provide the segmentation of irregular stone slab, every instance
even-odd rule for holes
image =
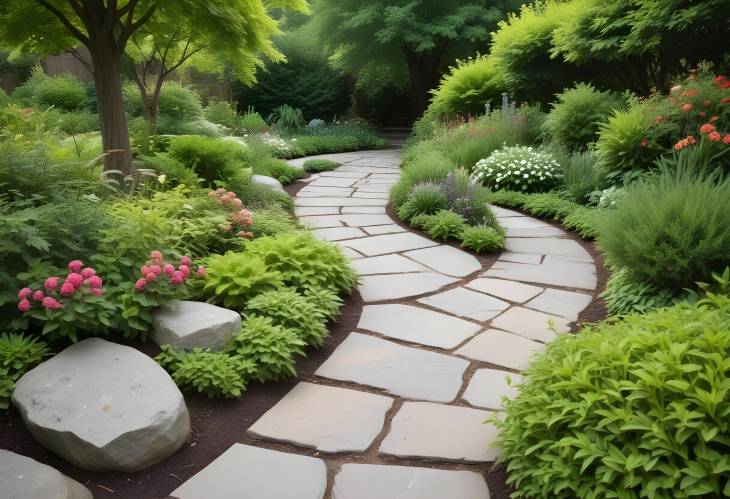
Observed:
[[[30,458],[6,450],[0,449],[0,495],[7,499],[93,499],[91,492],[80,483],[64,475],[55,469]]]
[[[309,186],[324,187],[333,187],[348,188],[354,184],[357,180],[353,178],[339,177],[321,177],[316,180],[310,183]]]
[[[407,252],[404,255],[437,271],[449,275],[459,277],[464,277],[481,269],[481,265],[477,259],[472,255],[451,246],[443,245],[439,245],[434,247]]]
[[[346,206],[341,209],[342,214],[386,214],[385,206]]]
[[[296,193],[297,197],[348,197],[353,193],[353,189],[337,187],[324,187],[313,185],[310,182],[310,185],[301,189]]]
[[[456,288],[418,300],[419,302],[451,313],[462,317],[466,317],[481,322],[491,319],[510,306],[510,304],[496,298],[464,288]]]
[[[505,261],[520,263],[530,264],[534,264],[536,265],[542,263],[543,255],[538,254],[520,253],[504,252],[500,254],[500,255],[498,260]]]
[[[393,400],[388,397],[344,388],[300,382],[291,391],[249,428],[248,433],[256,436],[285,442],[326,452],[363,451],[369,447],[381,431],[384,424],[386,414],[392,405]]]
[[[177,348],[188,350],[199,347],[220,350],[235,335],[241,332],[241,317],[238,312],[203,302],[176,300],[167,305],[156,310],[153,314],[153,327],[152,338],[159,345],[169,344]]]
[[[489,492],[484,477],[475,472],[465,471],[457,471],[401,466],[362,464],[344,464],[336,476],[332,494],[332,499],[442,499],[447,498],[470,499],[489,499]]]
[[[554,289],[546,289],[542,294],[528,302],[525,306],[533,309],[538,310],[563,317],[571,321],[577,320],[578,316],[592,301],[592,296],[588,294]]]
[[[341,249],[346,257],[347,257],[352,260],[363,258],[363,255],[350,248],[346,247],[341,247]]]
[[[390,190],[390,186],[386,185],[370,184],[369,185],[358,187],[355,192],[367,192],[388,193]]]
[[[367,192],[361,192],[359,191],[352,194],[352,198],[369,199],[380,199],[387,200],[388,198],[387,193]]]
[[[383,274],[401,273],[427,271],[427,268],[411,260],[396,254],[386,255],[365,258],[353,263],[353,267],[360,275]]]
[[[518,303],[522,303],[541,293],[543,289],[538,287],[507,280],[487,278],[476,278],[465,285],[472,289]]]
[[[81,468],[93,471],[138,471],[164,460],[184,445],[190,434],[189,415],[182,395],[168,374],[151,358],[135,349],[96,338],[90,338],[71,346],[27,373],[17,382],[12,398],[31,434],[45,447]]]
[[[348,197],[319,197],[309,198],[297,197],[295,200],[295,206],[341,206],[384,206],[387,204],[387,200],[375,199],[356,199]]]
[[[369,166],[360,166],[349,164],[339,168],[338,171],[352,172],[365,173],[365,174],[376,173],[384,171],[384,168],[391,170],[395,172],[399,171],[395,168],[389,167],[380,168]]]
[[[437,243],[418,235],[408,232],[403,233],[373,236],[351,241],[343,241],[343,244],[356,250],[368,256],[373,256],[439,245]]]
[[[319,368],[315,374],[326,378],[357,383],[382,389],[389,393],[407,398],[443,402],[450,402],[454,400],[462,384],[462,376],[468,366],[468,362],[451,356],[399,345],[395,343],[359,333],[351,333]]]
[[[419,295],[431,292],[458,281],[458,279],[452,278],[433,272],[423,272],[419,273],[374,275],[363,277],[358,288],[364,302],[371,302],[396,299]]]
[[[379,454],[403,457],[416,457],[448,461],[471,462],[488,462],[495,461],[499,454],[497,449],[490,447],[497,439],[498,431],[495,425],[483,423],[492,413],[488,411],[456,406],[445,405],[426,402],[412,402],[406,401],[398,412],[393,418],[390,431],[381,444]]]
[[[339,208],[335,207],[298,207],[294,209],[297,216],[325,215],[339,214]]]
[[[554,328],[559,332],[565,332],[570,331],[569,322],[563,318],[520,307],[512,307],[492,321],[492,326],[496,328],[515,333],[530,339],[545,342],[555,339],[556,333],[549,326],[549,321],[552,321]]]
[[[322,172],[318,174],[321,177],[331,177],[348,178],[352,178],[359,179],[363,178],[368,174],[363,174],[355,172],[344,172],[335,170],[335,171]]]
[[[544,345],[515,334],[492,329],[479,334],[455,352],[456,355],[460,355],[472,359],[516,370],[521,370],[525,368],[532,356],[544,349]]]
[[[589,258],[590,256],[582,246],[574,240],[559,238],[512,238],[508,237],[506,240],[506,250],[519,253],[538,253],[548,255],[552,255],[578,257]]]
[[[358,228],[354,227],[334,227],[332,228],[325,228],[315,229],[312,231],[316,238],[326,241],[337,241],[367,236],[367,234]]]
[[[338,216],[338,219],[349,226],[356,226],[360,227],[381,225],[386,224],[392,224],[392,220],[387,215],[381,214],[344,214]]]
[[[302,224],[311,229],[324,228],[339,227],[343,227],[344,225],[336,216],[330,215],[326,215],[322,216],[311,216],[299,217],[299,220]]]
[[[590,264],[548,261],[547,256],[541,265],[531,265],[507,262],[496,262],[484,275],[490,277],[497,277],[505,279],[523,281],[548,285],[594,290],[597,285],[597,280],[594,267]],[[588,268],[592,268],[592,272],[585,271]]]
[[[516,228],[506,229],[506,234],[507,238],[552,238],[564,236],[566,233],[556,227],[548,226],[543,227],[521,228]],[[510,221],[510,218],[505,219]]]
[[[382,225],[366,227],[363,229],[370,235],[377,235],[404,232],[407,230],[396,224],[390,224],[388,225]]]
[[[415,343],[447,349],[454,347],[475,334],[481,329],[479,325],[460,319],[422,308],[398,304],[386,304],[384,305],[368,305],[364,307],[357,327],[378,333],[393,338]]]
[[[517,396],[518,392],[517,386],[521,381],[521,375],[510,372],[492,369],[480,369],[475,372],[466,389],[462,397],[466,401],[473,406],[496,410],[502,410],[503,406],[502,398],[505,397],[511,399]]]
[[[325,463],[320,459],[235,443],[211,463],[170,494],[170,499],[240,499],[244,498],[257,499],[323,499],[327,482]]]
[[[521,217],[525,216],[521,213],[492,205],[490,205],[490,208],[493,212],[497,218],[517,217]]]
[[[282,185],[279,181],[274,178],[268,176],[260,175],[252,175],[251,180],[253,184],[263,185],[274,190],[285,192]]]
[[[502,227],[506,229],[522,229],[542,227],[551,227],[550,225],[542,221],[532,218],[524,216],[518,216],[514,217],[509,217],[499,222]]]

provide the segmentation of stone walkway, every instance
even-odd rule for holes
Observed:
[[[362,277],[359,291],[366,304],[357,326],[315,373],[315,382],[301,382],[248,429],[249,434],[259,438],[260,447],[236,444],[174,492],[171,497],[188,499],[249,497],[253,499],[375,499],[484,499],[490,497],[484,475],[499,452],[490,446],[498,432],[484,420],[502,407],[502,397],[514,395],[520,369],[560,331],[567,331],[593,297],[597,283],[594,263],[583,247],[549,224],[508,210],[493,208],[508,235],[507,248],[492,267],[485,270],[474,256],[400,228],[385,212],[390,187],[398,180],[399,150],[385,150],[322,156],[344,164],[337,170],[312,176],[294,199],[298,217],[321,238],[341,245]],[[316,449],[318,457],[266,449],[268,442],[288,443],[303,449]],[[344,452],[352,463],[337,462]]]

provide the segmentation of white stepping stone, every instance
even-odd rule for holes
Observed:
[[[538,254],[520,253],[504,252],[500,254],[498,261],[506,261],[518,263],[533,264],[540,264],[543,258],[543,255]]]
[[[366,227],[363,229],[370,235],[376,235],[403,232],[407,230],[396,224],[390,224],[388,225],[382,225]]]
[[[0,496],[7,499],[93,499],[91,492],[84,486],[78,482],[64,475],[55,469],[30,458],[6,450],[0,449]]]
[[[460,319],[422,308],[398,304],[387,304],[383,305],[369,305],[364,307],[357,328],[375,332],[392,338],[425,345],[448,349],[456,346],[475,334],[481,329],[479,325]]]
[[[241,316],[238,312],[203,302],[182,300],[176,300],[165,306],[159,308],[153,312],[153,324],[152,339],[159,345],[171,345],[177,348],[189,350],[199,347],[219,350],[225,346],[233,336],[241,332]]]
[[[489,492],[484,477],[478,473],[467,471],[457,471],[401,466],[362,464],[344,464],[336,476],[332,493],[332,499],[442,499],[446,498],[463,499],[489,499]]]
[[[497,218],[518,217],[523,217],[525,216],[521,213],[492,205],[490,205],[490,208],[493,212]]]
[[[573,240],[560,238],[512,238],[508,237],[506,240],[506,250],[519,253],[537,253],[551,255],[590,258],[590,256],[587,252],[580,244]]]
[[[318,239],[326,241],[337,241],[367,236],[367,234],[358,228],[354,227],[333,227],[331,228],[326,228],[314,229],[312,232]]]
[[[413,233],[403,233],[374,236],[351,241],[343,241],[342,244],[352,248],[368,256],[373,256],[435,246],[439,244],[428,239]]]
[[[496,277],[511,280],[516,280],[548,285],[560,286],[590,290],[594,290],[597,285],[597,279],[595,273],[595,267],[591,264],[550,260],[546,257],[541,265],[532,265],[508,262],[496,262],[484,275],[488,277]]]
[[[488,278],[477,278],[466,284],[466,287],[501,298],[518,303],[522,303],[536,296],[542,292],[543,288],[507,280]]]
[[[361,192],[382,193],[388,193],[391,187],[387,185],[370,184],[363,186],[358,186],[355,192]]]
[[[392,405],[393,400],[389,397],[344,388],[301,382],[248,429],[248,433],[259,437],[286,442],[326,452],[363,451],[369,447],[381,431],[384,424],[386,414]]]
[[[505,397],[511,399],[517,396],[518,392],[517,386],[521,381],[521,375],[510,372],[492,369],[480,369],[475,372],[468,385],[462,397],[465,401],[474,406],[494,410],[502,410],[503,406],[502,398]]]
[[[358,287],[363,300],[369,302],[397,299],[424,294],[440,289],[445,286],[455,283],[458,279],[449,277],[433,272],[422,272],[419,273],[371,275],[362,277],[361,283]]]
[[[382,389],[389,393],[407,398],[440,402],[449,402],[453,401],[462,385],[462,377],[469,363],[465,360],[446,355],[404,346],[364,334],[351,333],[319,368],[315,374],[322,377],[343,381],[347,381]]]
[[[295,213],[298,217],[318,215],[330,215],[339,213],[339,208],[335,207],[299,207],[295,209]]]
[[[566,319],[556,316],[520,307],[513,307],[508,310],[496,318],[492,320],[491,325],[496,328],[517,334],[533,340],[544,342],[550,341],[556,338],[556,332],[549,326],[549,322],[552,322],[554,329],[559,332],[566,332],[570,330],[569,323]]]
[[[339,197],[349,197],[354,190],[350,188],[332,187],[320,187],[310,184],[310,185],[298,191],[296,195],[298,197],[330,197],[334,196]]]
[[[396,254],[392,254],[372,257],[363,258],[356,262],[353,262],[353,268],[361,275],[401,273],[427,271],[427,268],[411,260]]]
[[[555,227],[549,226],[543,227],[519,228],[506,229],[506,238],[552,238],[564,236],[565,232]],[[505,220],[510,220],[509,218]]]
[[[326,464],[320,459],[250,446],[236,443],[211,463],[170,494],[171,499],[240,499],[244,498],[257,499],[323,499],[327,484]]]
[[[341,249],[346,257],[352,260],[363,258],[363,255],[350,248],[346,247],[341,247]]]
[[[384,171],[383,168],[379,168],[371,166],[360,166],[352,164],[349,164],[339,168],[338,171],[352,172],[365,173],[365,174],[378,173]],[[394,168],[387,167],[385,168],[391,169],[395,172],[398,171]]]
[[[342,214],[386,214],[385,206],[346,206],[341,209]]]
[[[544,345],[515,334],[492,329],[479,334],[455,352],[455,354],[479,361],[485,362],[511,369],[520,370],[524,369],[535,354],[540,352],[544,349]]]
[[[553,289],[546,289],[543,293],[525,304],[526,307],[556,315],[561,316],[571,321],[576,321],[580,312],[584,310],[592,301],[592,296],[588,294],[561,290]]]
[[[488,462],[495,461],[499,454],[498,450],[490,446],[497,440],[498,430],[493,424],[484,422],[493,412],[464,407],[422,402],[410,402],[406,401],[393,418],[390,431],[381,444],[379,454],[403,457],[415,457],[447,461],[470,462]]]
[[[314,206],[318,207],[337,206],[341,207],[346,206],[380,206],[384,207],[387,203],[387,200],[375,199],[356,199],[348,197],[321,197],[309,198],[297,197],[295,200],[295,206]]]
[[[348,188],[354,184],[357,180],[353,178],[339,177],[321,177],[316,180],[310,183],[309,186],[324,187],[331,187]]]
[[[541,227],[553,227],[545,222],[532,218],[524,216],[519,216],[517,217],[509,217],[499,222],[502,227],[506,229],[521,229]]]
[[[367,174],[362,174],[355,172],[344,172],[336,170],[334,171],[324,172],[318,173],[319,177],[327,177],[350,178],[354,178],[359,179],[363,178]]]
[[[472,255],[453,247],[445,245],[439,245],[439,246],[407,252],[404,255],[417,261],[441,273],[458,277],[464,277],[481,269],[481,265],[477,259]]]
[[[381,214],[343,214],[338,216],[338,219],[342,222],[350,226],[356,226],[360,227],[381,225],[394,223],[387,215]]]
[[[491,319],[510,306],[510,304],[506,302],[479,292],[471,291],[465,288],[456,288],[431,296],[419,299],[418,302],[446,311],[458,316],[465,317],[482,322]]]
[[[367,199],[383,199],[387,201],[388,197],[386,193],[369,192],[356,192],[352,194],[352,198]]]
[[[323,228],[340,227],[345,226],[336,216],[328,215],[324,216],[311,216],[299,217],[300,223],[311,229]]]

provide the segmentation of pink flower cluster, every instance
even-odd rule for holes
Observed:
[[[82,261],[74,260],[68,263],[68,273],[63,281],[58,277],[48,277],[44,283],[44,290],[34,290],[29,287],[22,288],[18,294],[19,301],[17,306],[20,311],[24,313],[29,311],[36,305],[47,310],[57,310],[63,307],[63,301],[59,298],[70,298],[85,292],[100,298],[103,294],[102,280],[91,267],[85,267]]]
[[[160,251],[155,250],[150,253],[150,259],[140,269],[142,276],[135,283],[134,288],[138,291],[144,291],[149,284],[156,281],[166,279],[171,285],[176,286],[182,285],[190,276],[192,271],[193,263],[191,258],[187,256],[182,257],[177,268],[173,264],[164,262],[163,256]],[[196,270],[196,275],[201,276],[205,276],[205,268],[199,265]]]
[[[236,231],[236,236],[240,238],[246,238],[251,239],[255,236],[251,231],[246,229],[251,227],[253,223],[252,213],[244,207],[241,199],[237,197],[236,193],[219,187],[216,191],[209,191],[208,196],[214,199],[220,204],[228,206],[232,211],[230,218],[230,223],[221,225],[221,229],[225,232],[231,232]]]

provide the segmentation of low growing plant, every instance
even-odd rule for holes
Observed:
[[[441,210],[435,214],[427,216],[422,223],[427,233],[432,237],[437,240],[445,241],[449,239],[458,239],[462,232],[467,226],[466,222],[463,216],[448,210]]]
[[[244,309],[251,298],[263,292],[278,289],[284,285],[282,272],[267,264],[262,256],[248,253],[236,252],[228,252],[223,255],[211,255],[205,260],[206,266],[206,274],[201,293],[210,303],[221,304],[227,308],[240,311]]]
[[[505,247],[505,239],[504,235],[490,226],[482,225],[465,227],[459,236],[461,240],[461,247],[472,250],[476,253],[491,252],[499,251]]]
[[[45,359],[50,354],[46,343],[33,337],[20,334],[4,333],[0,337],[0,409],[5,410],[9,408],[10,396],[16,381],[30,369]]]
[[[626,268],[613,268],[604,290],[601,295],[605,303],[609,316],[621,316],[636,313],[646,313],[651,310],[672,305],[678,298],[677,293],[657,287],[632,275],[631,271]]]
[[[328,333],[325,313],[319,310],[315,301],[308,301],[307,297],[290,288],[285,288],[278,290],[270,291],[257,295],[248,302],[246,308],[246,314],[254,314],[258,316],[270,318],[274,324],[296,332],[297,336],[309,346],[321,346]]]
[[[340,166],[340,164],[334,161],[323,159],[312,159],[304,162],[303,167],[306,172],[314,173],[334,170]]]
[[[515,190],[525,192],[539,192],[549,190],[557,184],[561,177],[560,166],[552,155],[546,152],[536,150],[531,147],[521,146],[503,148],[494,152],[487,158],[477,162],[472,173],[473,180],[496,190]]]
[[[440,185],[429,182],[414,186],[407,200],[397,210],[398,215],[402,220],[407,221],[411,220],[415,216],[424,214],[430,215],[448,207],[448,201]]]

